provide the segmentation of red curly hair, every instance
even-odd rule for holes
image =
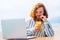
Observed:
[[[44,10],[44,14],[43,15],[47,17],[45,18],[48,18],[48,14],[45,7],[42,3],[37,3],[32,10],[30,14],[31,17],[35,20],[36,20],[35,16],[35,12],[38,8],[43,7]]]

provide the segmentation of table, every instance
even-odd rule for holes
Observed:
[[[54,40],[54,37],[37,37],[39,38],[28,39],[31,40]]]

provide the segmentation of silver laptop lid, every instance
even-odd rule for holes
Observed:
[[[10,38],[26,38],[26,30],[25,23],[26,25],[25,20],[26,19],[13,19],[9,20],[3,20],[1,21],[2,27],[3,31],[2,29],[3,33],[3,38],[9,39]]]

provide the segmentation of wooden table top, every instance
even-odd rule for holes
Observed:
[[[54,40],[54,38],[52,37],[37,37],[39,38],[28,39],[31,40]]]

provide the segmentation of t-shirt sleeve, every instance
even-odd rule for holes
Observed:
[[[27,36],[31,36],[34,34],[33,30],[34,32],[33,26],[32,28],[33,24],[33,22],[34,21],[30,20],[26,22],[26,32]]]
[[[52,26],[47,20],[45,23],[44,21],[44,26],[46,30],[45,31],[46,35],[49,36],[54,36],[54,32],[52,28]]]

